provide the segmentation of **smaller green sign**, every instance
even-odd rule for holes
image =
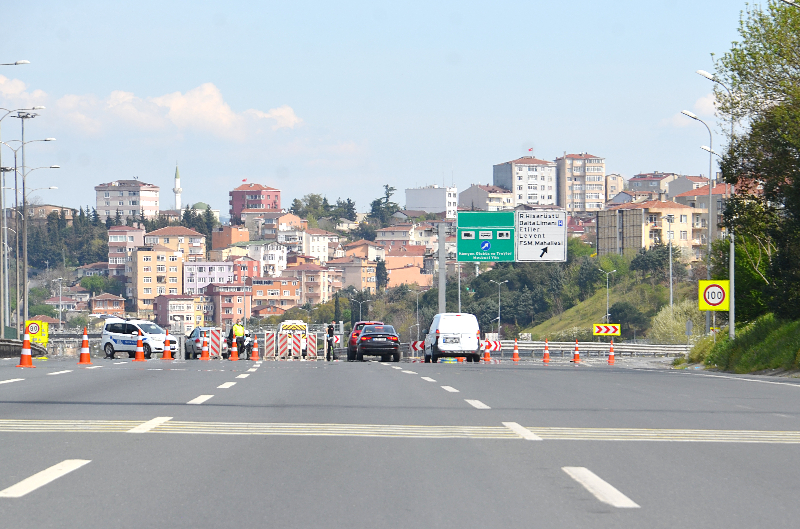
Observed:
[[[515,228],[515,211],[485,212],[481,211],[479,212],[458,212],[457,222],[458,228],[506,227]]]
[[[490,228],[482,227],[459,227],[457,231],[457,260],[461,262],[467,261],[514,262],[515,239],[513,227]],[[461,212],[458,219],[461,220]]]

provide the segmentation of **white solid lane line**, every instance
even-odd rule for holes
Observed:
[[[201,395],[187,402],[187,404],[201,404],[205,402],[214,396],[215,395]]]
[[[466,399],[465,400],[465,401],[474,407],[478,409],[491,409],[490,407],[478,400]]]
[[[127,433],[145,433],[160,425],[165,423],[172,419],[172,417],[157,417],[133,428],[127,431]]]
[[[503,422],[502,424],[511,430],[515,433],[521,436],[523,439],[535,441],[541,441],[542,438],[534,434],[534,433],[515,422]]]
[[[436,382],[436,380],[429,377],[421,377],[421,379],[430,382]]]
[[[441,388],[449,392],[455,393],[460,391],[450,386],[441,386]]]
[[[61,371],[49,373],[46,375],[57,375],[61,374],[68,373],[72,372],[72,370],[64,370],[62,371]]]
[[[9,498],[18,498],[23,496],[85,465],[92,460],[86,460],[75,459],[73,460],[65,460],[26,479],[12,486],[0,491],[0,497]]]
[[[412,374],[416,374],[418,373],[408,370],[404,370],[400,372],[402,372],[403,373]]]
[[[765,380],[761,380],[739,377],[719,375],[704,374],[698,373],[690,373],[691,376],[699,376],[715,378],[720,378],[743,381],[769,384],[791,386],[796,387],[800,387],[800,384],[792,383],[769,381]]]
[[[248,377],[250,375],[248,374],[241,374],[236,377],[238,379],[243,379]]]
[[[226,382],[217,387],[219,389],[228,389],[236,384],[236,382]]]
[[[0,384],[4,384],[11,383],[19,381],[23,381],[25,379],[19,378],[15,379],[9,379],[1,381],[0,380]]]
[[[247,372],[256,372],[257,370],[257,368],[252,368],[247,370],[249,371]]]
[[[618,508],[637,508],[641,507],[618,490],[585,467],[562,467],[562,470],[579,483],[598,499],[602,502]]]

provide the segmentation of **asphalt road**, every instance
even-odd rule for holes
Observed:
[[[641,363],[621,361],[613,368],[598,360],[577,366],[557,361],[546,367],[538,363],[465,364],[278,362],[173,362],[94,359],[90,370],[71,361],[35,361],[37,369],[15,369],[16,360],[0,360],[0,526],[20,528],[199,527],[577,527],[787,527],[800,517],[800,385],[789,381],[659,369],[640,369]]]

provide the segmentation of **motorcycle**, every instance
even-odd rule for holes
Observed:
[[[237,338],[237,353],[240,359],[244,359],[249,360],[252,354],[253,340],[252,334],[249,332],[245,332],[244,336]],[[232,340],[230,336],[226,340],[228,348],[228,355],[224,357],[229,359],[232,346]]]

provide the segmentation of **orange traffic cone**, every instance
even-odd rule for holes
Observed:
[[[141,331],[139,331],[137,342],[137,346],[133,362],[142,362],[146,361],[144,355],[142,340],[141,336]]]
[[[465,357],[457,357],[457,362],[463,362],[465,361]]]
[[[549,352],[548,341],[549,340],[545,339],[545,346],[543,356],[543,363],[548,364],[549,364],[550,360],[550,356]]]
[[[207,332],[203,332],[202,343],[201,355],[200,360],[209,361],[209,352],[208,341]]]
[[[579,351],[578,340],[576,339],[575,349],[573,358],[572,362],[576,364],[580,363],[580,356]]]
[[[513,351],[512,359],[515,363],[519,361],[519,353],[517,339],[515,338],[514,350]]]
[[[251,354],[251,360],[256,361],[260,361],[258,349],[257,335],[254,335],[254,341]]]
[[[236,337],[234,337],[232,341],[232,345],[229,358],[230,361],[239,361],[238,352]]]
[[[169,335],[169,331],[166,329],[166,333],[164,345],[164,351],[162,355],[162,360],[174,360],[171,353],[171,345]]]
[[[614,365],[615,363],[615,356],[613,344],[613,339],[612,337],[610,345],[610,349],[608,359],[608,365]]]
[[[485,363],[489,363],[491,360],[490,347],[489,342],[487,339],[484,343],[485,350],[484,351],[484,357],[483,359]]]
[[[31,348],[30,343],[30,339],[28,325],[26,325],[23,340],[23,344],[21,352],[20,364],[15,367],[32,368],[36,368],[32,364]]]
[[[89,348],[87,330],[84,326],[83,336],[80,354],[78,365],[91,365],[92,363],[90,359],[90,352]]]

